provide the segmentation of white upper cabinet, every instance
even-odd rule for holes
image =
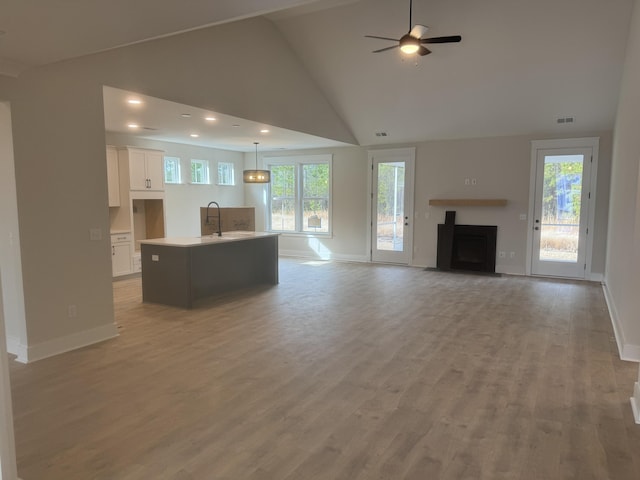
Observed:
[[[163,151],[132,148],[128,147],[119,151],[124,163],[128,166],[129,176],[129,189],[137,191],[164,191],[163,158]]]
[[[118,154],[116,148],[108,145],[106,150],[107,164],[108,199],[108,207],[120,207],[120,186],[118,162]]]

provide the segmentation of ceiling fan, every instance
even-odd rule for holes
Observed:
[[[423,38],[429,27],[420,24],[412,25],[412,6],[413,0],[410,0],[409,19],[409,32],[398,39],[386,37],[369,35],[364,36],[370,38],[386,40],[397,42],[399,44],[373,51],[373,53],[378,53],[393,49],[398,47],[404,54],[412,54],[416,53],[421,56],[425,56],[433,52],[423,45],[425,44],[456,43],[461,41],[461,36],[457,35],[453,36],[448,36]]]

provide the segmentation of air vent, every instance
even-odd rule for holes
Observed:
[[[561,118],[557,118],[557,123],[560,124],[567,124],[574,123],[575,120],[574,117],[559,117]]]
[[[386,137],[388,136],[387,132],[377,132],[374,134],[378,137]]]

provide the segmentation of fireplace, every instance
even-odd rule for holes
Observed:
[[[491,273],[495,273],[496,246],[497,240],[497,226],[471,225],[455,225],[455,211],[447,211],[445,223],[438,225],[437,268],[441,270],[458,270]]]

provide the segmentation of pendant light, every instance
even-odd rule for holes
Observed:
[[[255,155],[256,166],[255,170],[243,170],[243,179],[244,183],[270,183],[270,170],[262,170],[258,169],[258,146],[259,142],[254,142],[256,154]]]

